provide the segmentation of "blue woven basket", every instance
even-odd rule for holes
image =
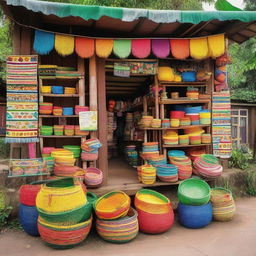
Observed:
[[[52,86],[52,93],[55,94],[64,94],[64,87],[62,86]]]
[[[20,204],[19,207],[19,221],[21,225],[26,233],[32,236],[39,236],[38,228],[37,226],[38,212],[36,207],[34,206],[27,206],[23,204]]]
[[[189,71],[185,72],[182,72],[182,81],[187,82],[192,82],[196,81],[196,72],[194,71]]]
[[[63,107],[63,115],[73,115],[73,107]]]

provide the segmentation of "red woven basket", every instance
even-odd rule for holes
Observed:
[[[20,203],[21,203],[27,206],[35,206],[36,204],[36,198],[37,194],[40,190],[41,189],[41,185],[22,185],[20,188],[19,193]]]

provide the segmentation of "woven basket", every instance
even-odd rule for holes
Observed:
[[[130,207],[130,205],[131,201],[129,196],[122,191],[113,191],[106,194],[101,197],[95,202],[94,207],[97,217],[101,219],[115,219],[126,216],[127,213]]]
[[[85,240],[90,231],[92,222],[92,219],[73,225],[54,225],[50,223],[45,221],[41,218],[39,218],[38,221],[38,229],[41,237],[44,242],[51,247],[58,249],[66,249],[71,248],[79,244],[84,240]]]
[[[88,186],[97,186],[97,187],[101,185],[103,181],[103,172],[99,169],[92,167],[90,167],[86,169],[84,177],[85,183]]]
[[[147,189],[140,189],[136,194],[134,203],[136,207],[136,209],[139,209],[149,213],[158,214],[168,213],[171,209],[171,203],[169,199],[163,195],[153,190]]]
[[[96,227],[97,231],[101,238],[105,240],[106,241],[114,243],[125,243],[129,242],[137,236],[138,232],[139,229],[137,216],[138,216],[137,212],[132,208],[131,207],[127,215],[127,216],[113,220],[107,220],[97,219],[96,222]]]
[[[50,214],[53,213],[53,214],[66,212],[71,211],[77,208],[81,207],[86,204],[86,198],[81,186],[77,185],[73,185],[68,187],[50,187],[50,185],[46,184],[47,185],[43,185],[40,191],[37,196],[36,201],[36,205],[39,211],[43,211]],[[65,204],[62,203],[65,202]]]
[[[41,92],[44,93],[51,93],[51,86],[41,86]]]
[[[81,155],[81,159],[85,161],[94,161],[98,159],[98,152],[94,153],[92,153],[82,152]]]
[[[35,206],[36,204],[36,197],[41,188],[41,185],[22,185],[19,190],[19,195],[20,203],[21,203],[27,206]]]

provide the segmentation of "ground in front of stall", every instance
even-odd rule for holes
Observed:
[[[169,255],[178,256],[238,256],[256,256],[256,250],[255,242],[256,226],[255,218],[256,206],[256,198],[240,198],[236,200],[237,208],[237,212],[232,222],[213,222],[208,226],[202,229],[194,230],[185,228],[176,223],[170,231],[160,235],[148,235],[140,233],[136,239],[129,243],[121,245],[113,244],[105,242],[99,238],[96,234],[90,234],[89,238],[81,245],[72,249],[64,251],[60,251],[49,248],[43,244],[40,238],[31,237],[21,231],[7,231],[0,235],[0,256],[25,256],[29,255],[38,256],[74,256],[78,255],[109,256],[141,256]]]

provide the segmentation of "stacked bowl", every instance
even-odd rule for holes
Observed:
[[[155,191],[147,189],[142,189],[136,193],[135,198],[134,204],[138,213],[139,228],[141,232],[152,234],[157,234],[165,232],[171,228],[173,224],[174,220],[174,215],[170,200],[163,195]]]
[[[87,236],[90,231],[92,220],[90,202],[87,202],[87,198],[81,185],[76,183],[73,178],[64,178],[66,179],[51,180],[46,182],[42,187],[36,198],[36,205],[39,213],[38,228],[40,234],[45,243],[51,247],[61,249],[65,249],[73,247],[76,245],[81,243]]]
[[[200,124],[204,125],[208,125],[211,124],[211,113],[207,110],[203,110],[205,111],[201,111],[199,114],[200,118]]]
[[[207,133],[205,133],[201,135],[201,138],[202,144],[210,144],[211,142],[211,134]]]
[[[20,201],[19,210],[19,221],[22,227],[26,233],[32,236],[39,236],[38,227],[37,228],[38,212],[36,206],[36,197],[41,188],[41,185],[23,185],[20,187],[19,194]]]
[[[151,123],[151,127],[154,128],[161,128],[161,119],[152,119]]]
[[[106,241],[114,243],[126,243],[131,241],[137,236],[139,228],[138,223],[137,213],[134,209],[130,207],[130,197],[121,191],[114,191],[104,195],[97,200],[94,205],[95,210],[97,217],[96,224],[96,228],[98,233],[100,237]]]
[[[85,184],[89,187],[97,187],[101,185],[103,181],[103,172],[99,169],[94,167],[90,167],[85,170],[85,173],[84,178]]]
[[[194,160],[193,165],[193,171],[195,174],[200,176],[204,178],[210,179],[214,179],[222,175],[223,168],[219,163],[218,159],[214,156],[210,154],[204,154]]]
[[[42,125],[40,128],[40,134],[44,136],[51,136],[53,133],[53,127],[51,126]]]
[[[178,137],[178,133],[174,131],[166,131],[163,136],[163,140],[165,145],[178,145],[179,140]]]
[[[166,156],[164,155],[155,155],[157,156],[152,156],[152,157],[148,159],[148,163],[151,165],[155,166],[157,165],[166,164],[167,162]]]
[[[73,115],[74,113],[73,107],[63,107],[63,115],[66,115],[64,116],[69,115]]]
[[[145,142],[144,144],[143,142],[142,154],[141,152],[141,157],[145,160],[151,159],[153,157],[158,157],[159,155],[159,151],[158,142]]]
[[[179,141],[179,145],[189,145],[189,136],[187,135],[179,135],[178,137]]]
[[[63,112],[63,111],[62,107],[56,106],[54,106],[53,109],[53,115],[57,116],[61,116]]]
[[[87,161],[93,161],[98,159],[98,151],[99,149],[102,145],[98,139],[96,138],[92,138],[92,139],[84,140],[83,139],[81,144],[82,152],[81,156],[82,160]]]
[[[186,156],[184,151],[174,150],[172,150],[168,152],[168,156],[170,163],[176,166],[178,170],[178,176],[180,180],[182,180],[190,178],[192,174],[192,167],[191,160]]]
[[[221,221],[223,222],[232,220],[234,216],[235,212],[236,209],[234,200],[231,191],[227,189],[216,187],[218,188],[215,188],[211,189],[211,201],[213,209],[213,219],[217,221]]]
[[[88,106],[84,106],[76,105],[75,108],[75,115],[79,115],[80,111],[81,112],[89,111],[89,107]]]
[[[166,182],[177,182],[178,180],[178,170],[176,166],[171,164],[167,164],[163,165],[158,165],[156,166],[157,172],[157,176],[161,181]]]
[[[76,88],[72,87],[65,87],[64,90],[64,94],[76,94]]]
[[[162,128],[170,128],[170,120],[168,119],[162,119]]]
[[[54,125],[53,129],[54,127],[54,135],[58,136],[62,136],[64,133],[64,125]]]
[[[201,228],[208,225],[212,220],[212,206],[210,202],[209,203],[210,197],[210,187],[205,181],[197,179],[192,178],[181,182],[178,188],[178,197],[179,201],[178,208],[178,215],[180,223],[184,226],[188,228]]]
[[[139,168],[139,169],[140,174],[137,175],[140,176],[141,181],[143,184],[147,184],[150,185],[155,183],[156,179],[156,168],[154,166],[150,165],[144,165]]]
[[[52,86],[52,93],[55,94],[63,94],[64,92],[64,87],[62,86]]]
[[[153,119],[153,116],[142,116],[141,120],[140,120],[139,124],[141,128],[147,128],[151,127],[151,123]]]
[[[53,103],[45,102],[40,102],[39,105],[39,114],[44,115],[48,115],[52,114],[53,108]]]
[[[67,136],[73,136],[75,133],[75,126],[73,125],[65,125],[64,128],[64,134]]]

